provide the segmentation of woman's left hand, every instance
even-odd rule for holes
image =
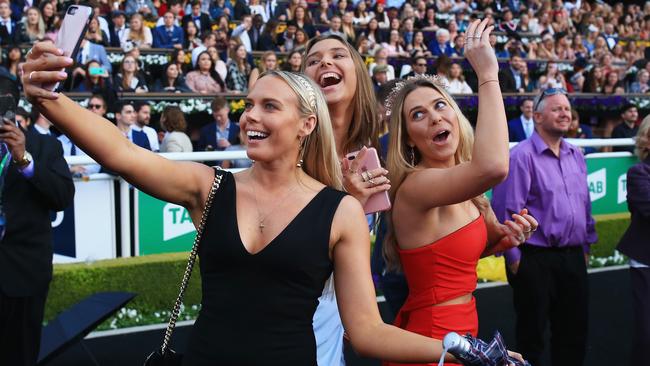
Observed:
[[[391,190],[390,182],[387,176],[388,172],[384,167],[366,171],[360,171],[360,165],[364,158],[367,151],[367,147],[363,147],[359,152],[355,159],[351,160],[344,158],[342,162],[343,179],[343,183],[345,190],[359,201],[363,207],[371,195],[376,193]]]
[[[502,237],[497,244],[497,251],[503,251],[519,245],[526,242],[533,234],[537,229],[539,225],[537,221],[533,216],[529,215],[527,209],[522,209],[519,214],[513,214],[512,216],[513,220],[506,220],[498,229],[502,232]]]

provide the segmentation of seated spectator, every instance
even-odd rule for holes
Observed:
[[[369,22],[367,28],[363,33],[369,41],[369,48],[374,51],[379,47],[381,43],[385,42],[385,38],[383,32],[379,27],[379,23],[376,18],[372,18]]]
[[[182,19],[183,26],[187,22],[191,20],[195,23],[199,30],[199,35],[202,35],[206,33],[210,32],[210,26],[211,24],[209,15],[201,11],[202,4],[200,0],[193,0],[191,3],[191,13],[185,15]]]
[[[222,15],[232,16],[234,13],[234,9],[230,1],[224,0],[216,0],[210,2],[209,14],[212,19],[216,19]]]
[[[637,121],[638,119],[638,110],[635,105],[628,103],[622,107],[620,115],[622,120],[612,131],[611,138],[633,138],[637,135],[638,129]],[[634,145],[630,146],[617,146],[613,147],[613,151],[627,151],[633,154],[634,150]]]
[[[647,93],[650,88],[648,81],[650,80],[650,73],[647,69],[642,69],[637,72],[636,76],[636,80],[630,86],[629,93]]]
[[[602,93],[604,84],[604,78],[602,70],[599,66],[595,65],[594,64],[587,74],[584,85],[583,92],[588,93]]]
[[[204,94],[212,94],[226,91],[226,86],[220,76],[216,71],[214,63],[210,55],[207,51],[204,51],[199,54],[195,70],[188,73],[186,77],[186,84],[193,92]]]
[[[441,28],[436,31],[436,39],[431,41],[429,45],[429,48],[433,56],[438,56],[445,55],[449,57],[454,56],[454,51],[450,43],[450,36],[449,31],[443,28]]]
[[[432,53],[430,52],[428,47],[425,42],[424,33],[419,30],[414,32],[413,39],[410,50],[411,52],[416,51],[421,52],[426,58],[432,57]],[[462,55],[462,44],[460,47],[460,51],[459,55]],[[463,36],[457,36],[461,38]]]
[[[151,107],[149,103],[140,101],[134,104],[134,108],[136,116],[135,122],[131,127],[132,131],[142,132],[146,135],[148,140],[151,151],[157,152],[160,150],[158,138],[158,132],[154,128],[150,127],[151,115]]]
[[[624,49],[623,47],[620,43],[616,45],[612,51],[612,63],[622,63],[620,64],[626,63],[626,59],[624,53]]]
[[[302,58],[302,51],[298,50],[294,50],[288,54],[287,58],[282,65],[282,70],[286,71],[297,72],[295,73],[301,72]]]
[[[365,35],[363,34],[362,34],[357,37],[357,41],[355,47],[355,49],[360,53],[358,54],[365,55],[370,54],[369,43]]]
[[[346,36],[347,41],[351,43],[351,44],[355,44],[357,36],[353,21],[354,17],[353,16],[353,12],[347,11],[342,15],[341,22],[341,30]]]
[[[138,48],[142,49],[151,48],[153,41],[153,37],[150,28],[146,27],[143,22],[142,14],[136,13],[131,16],[129,23],[130,26],[122,33],[122,37],[120,41],[122,49],[125,49],[129,41]]]
[[[383,84],[384,86],[388,81],[388,69],[387,65],[379,65],[374,68],[374,73],[371,79],[372,79],[375,92],[377,92],[382,89],[381,88]]]
[[[39,5],[45,26],[45,38],[54,41],[56,40],[60,24],[61,18],[57,12],[56,13],[55,3],[48,1],[42,1]]]
[[[153,89],[154,92],[166,92],[177,93],[190,92],[190,88],[186,85],[184,76],[180,74],[179,69],[177,64],[173,63],[167,63],[164,68],[162,76],[158,79],[155,82]]]
[[[24,61],[22,56],[22,52],[20,47],[16,45],[12,45],[8,47],[7,56],[3,64],[10,76],[14,80],[18,80],[20,76],[19,73],[20,69],[19,68],[20,63]]]
[[[306,47],[309,41],[309,37],[305,30],[298,28],[296,31],[293,44],[293,49],[291,50],[304,50]]]
[[[391,30],[389,34],[388,42],[382,43],[382,47],[388,52],[388,57],[409,57],[409,54],[404,47],[402,43],[402,38],[401,38],[398,30]]]
[[[272,51],[279,52],[280,50],[279,43],[283,43],[278,40],[279,36],[277,32],[278,25],[277,21],[272,19],[265,25],[264,29],[260,35],[255,49],[259,51]],[[295,32],[295,29],[292,31]]]
[[[411,71],[404,76],[404,78],[428,74],[428,66],[426,57],[419,55],[412,58],[411,63]],[[437,75],[442,76],[438,72]],[[435,61],[438,62],[440,58]]]
[[[15,21],[11,16],[12,12],[10,5],[8,1],[2,1],[0,4],[0,45],[4,46],[9,45],[21,43],[21,37],[24,33],[23,27],[23,23]]]
[[[226,99],[221,96],[216,96],[212,102],[211,107],[214,121],[203,127],[200,132],[200,138],[197,147],[197,151],[221,151],[225,150],[231,146],[240,144],[240,128],[237,123],[230,121],[229,116],[230,108]],[[209,162],[208,165],[221,165],[223,162]]]
[[[379,23],[379,28],[383,30],[388,29],[390,25],[390,20],[388,16],[388,14],[385,8],[385,4],[381,2],[378,1],[375,5],[374,11],[375,19],[377,19]]]
[[[121,42],[124,36],[124,32],[125,32],[127,28],[126,23],[126,16],[124,12],[120,10],[116,10],[111,13],[112,27],[110,35],[111,43],[111,47],[122,47]]]
[[[314,17],[315,23],[320,24],[329,24],[334,15],[333,11],[328,0],[319,0],[318,7],[314,11]]]
[[[183,26],[182,20],[183,14],[183,0],[168,0],[166,3],[166,8],[163,3],[158,9],[158,13],[162,15],[169,11],[173,14],[174,18],[174,25],[179,26]],[[162,16],[157,19],[155,26],[156,27],[164,25],[164,17]]]
[[[395,71],[393,66],[388,63],[388,50],[382,47],[377,50],[375,54],[375,61],[369,65],[369,70],[370,76],[374,76],[374,68],[379,65],[386,65],[388,68],[387,76],[389,81],[395,79]]]
[[[240,24],[233,30],[231,35],[231,39],[238,38],[245,47],[246,53],[252,53],[254,45],[249,35],[249,31],[253,29],[253,20],[252,15],[248,14],[243,16]]]
[[[170,63],[176,64],[179,71],[179,74],[184,75],[192,69],[191,56],[187,55],[183,49],[176,49],[171,53]]]
[[[593,138],[592,130],[590,126],[585,124],[581,124],[579,119],[579,115],[575,109],[571,109],[571,116],[572,118],[570,126],[568,130],[565,134],[565,138],[584,139],[589,139]],[[580,148],[584,155],[592,153],[597,152],[597,149],[593,147],[580,147]]]
[[[546,68],[545,72],[539,77],[538,82],[538,88],[541,90],[552,88],[558,88],[567,89],[566,81],[563,73],[559,71],[558,64],[554,62],[548,62]]]
[[[353,22],[355,25],[364,27],[368,25],[371,19],[373,19],[374,15],[368,11],[367,6],[368,6],[365,1],[361,1],[356,4],[354,11],[354,15]]]
[[[100,66],[105,69],[110,73],[112,72],[112,65],[108,58],[108,56],[104,47],[104,46],[91,42],[84,38],[81,43],[76,62],[84,66],[88,61],[93,60],[99,62]]]
[[[341,17],[339,16],[333,16],[329,22],[330,28],[326,31],[321,34],[325,36],[332,34],[337,35],[345,40],[347,40],[347,35],[341,30],[342,22]]]
[[[564,32],[559,32],[554,35],[556,47],[555,45],[555,53],[559,60],[574,60],[576,56],[574,51],[571,46],[568,33]]]
[[[580,34],[574,34],[573,39],[571,43],[571,47],[572,47],[575,54],[576,59],[583,58],[585,59],[589,57],[589,52],[587,48],[585,47],[582,35]]]
[[[594,44],[593,49],[590,54],[593,59],[597,60],[601,60],[603,56],[610,53],[609,49],[608,49],[606,40],[603,37],[599,36],[595,40]]]
[[[465,78],[463,74],[462,68],[460,64],[453,62],[449,70],[449,75],[447,76],[448,82],[448,87],[447,91],[451,94],[472,94],[473,92],[470,86],[466,83]]]
[[[259,66],[253,69],[250,74],[248,87],[249,91],[253,86],[261,74],[269,70],[277,70],[277,66],[278,64],[277,59],[277,55],[272,51],[267,51],[262,54],[259,62]]]
[[[175,48],[179,49],[184,47],[185,41],[184,33],[183,29],[178,26],[174,25],[174,15],[171,11],[167,11],[163,17],[164,24],[153,29],[153,48],[162,48],[171,49]]]
[[[507,122],[508,124],[509,142],[520,142],[530,137],[535,130],[535,124],[533,118],[533,112],[534,104],[532,99],[523,99],[520,103],[519,108],[521,112],[520,116]]]
[[[623,94],[625,91],[623,85],[619,79],[619,75],[618,71],[613,70],[606,73],[605,82],[602,88],[603,94]]]
[[[504,68],[499,71],[499,81],[502,92],[512,93],[523,92],[526,90],[527,86],[522,78],[521,71],[522,65],[524,62],[522,58],[518,55],[514,54],[510,56],[509,64],[509,68]]]
[[[177,106],[166,106],[161,115],[160,120],[160,125],[165,134],[162,142],[160,146],[160,152],[164,153],[169,152],[192,152],[193,150],[192,142],[185,132],[186,132],[187,124],[183,113]]]
[[[99,94],[112,91],[113,88],[108,71],[102,67],[98,61],[94,60],[90,60],[85,64],[83,68],[76,68],[73,72],[73,84],[74,86],[73,91],[78,92],[89,92],[95,94]]]
[[[227,63],[228,73],[226,80],[227,89],[233,92],[247,93],[248,89],[248,84],[251,71],[251,67],[248,61],[248,55],[244,46],[245,45],[239,45],[232,52],[231,50],[230,58]]]
[[[526,62],[522,62],[520,70],[521,76],[523,81],[523,85],[525,85],[525,89],[524,92],[529,93],[537,93],[538,91],[537,85],[537,81],[530,77],[528,66]]]
[[[212,46],[217,46],[217,33],[211,32],[212,33],[207,33],[203,35],[201,39],[202,45],[194,48],[191,52],[191,63],[193,67],[195,67],[198,59],[198,55],[203,52],[208,50],[207,49]]]
[[[424,31],[436,31],[440,28],[436,23],[436,19],[435,8],[432,6],[427,6],[424,18],[420,20],[416,26]]]
[[[98,18],[94,17],[90,21],[88,27],[86,35],[86,39],[93,43],[100,45],[104,47],[110,47],[110,41],[108,36],[100,27]]]
[[[203,45],[203,43],[199,35],[199,29],[193,21],[189,21],[184,24],[183,29],[185,37],[183,47],[183,49],[187,49],[191,51],[194,49]]]
[[[549,33],[546,33],[542,38],[541,44],[536,50],[536,55],[538,59],[551,60],[556,60],[559,58],[555,52],[555,44],[553,36]]]
[[[147,85],[143,77],[139,73],[139,67],[136,60],[133,56],[127,55],[123,58],[119,72],[115,75],[113,84],[117,92],[130,92],[143,93],[148,91]]]
[[[133,17],[133,15],[146,16],[155,16],[154,12],[156,8],[151,0],[126,0],[126,4],[125,11],[128,16]]]
[[[32,44],[38,40],[44,39],[45,35],[45,23],[42,16],[39,8],[33,6],[27,9],[25,18],[23,20],[23,28],[22,26],[23,33],[21,37],[21,41]]]
[[[225,62],[220,58],[220,54],[215,46],[212,46],[207,49],[207,51],[211,58],[215,66],[215,70],[219,75],[221,78],[221,80],[226,80],[227,74],[227,67]]]

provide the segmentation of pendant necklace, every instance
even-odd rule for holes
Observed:
[[[271,206],[271,210],[264,215],[263,216],[259,206],[256,191],[255,185],[257,185],[251,175],[251,181],[258,217],[258,227],[261,234],[266,226],[264,222],[269,215],[275,211],[279,206],[298,186],[297,184],[291,188],[284,194],[279,199],[275,200]],[[251,174],[252,176],[252,169]]]

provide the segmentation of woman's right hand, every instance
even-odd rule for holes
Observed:
[[[63,70],[74,62],[71,58],[63,56],[63,51],[59,49],[51,42],[37,42],[27,54],[25,62],[21,64],[23,72],[22,79],[23,88],[25,95],[30,103],[34,103],[43,100],[54,100],[58,98],[58,93],[42,88],[42,85],[52,85],[58,82],[66,81],[67,75]]]
[[[466,39],[464,51],[464,55],[469,61],[477,75],[479,84],[486,80],[494,79],[498,79],[499,67],[495,52],[491,45],[489,40],[491,31],[494,29],[494,26],[487,26],[489,19],[487,18],[482,21],[477,20],[471,23],[466,32]]]

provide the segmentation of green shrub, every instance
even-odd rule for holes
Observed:
[[[613,255],[618,242],[629,225],[629,218],[625,218],[623,219],[600,220],[596,222],[596,228],[599,238],[598,242],[591,248],[592,252],[591,254],[596,257],[608,257]]]

